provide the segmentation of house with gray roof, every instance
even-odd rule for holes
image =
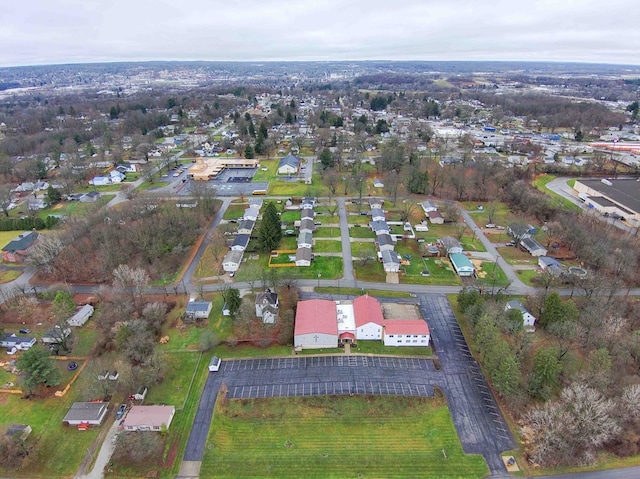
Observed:
[[[100,425],[106,415],[109,402],[75,402],[71,407],[63,419],[63,423],[69,425],[79,425],[83,424],[94,425]]]
[[[520,246],[527,251],[534,257],[547,256],[547,249],[538,242],[532,237],[525,237],[520,240]]]
[[[300,158],[297,157],[291,154],[290,154],[280,159],[277,171],[278,175],[294,175],[298,174],[300,167]]]
[[[298,237],[297,242],[298,248],[312,248],[313,244],[312,234],[309,232],[301,232]]]
[[[39,237],[39,233],[35,231],[28,231],[20,234],[12,240],[5,246],[2,249],[2,258],[4,262],[13,263],[20,263],[24,262],[30,249],[31,249]]]
[[[299,247],[296,252],[295,261],[296,266],[311,266],[312,256],[311,249],[304,247]]]
[[[380,234],[375,238],[375,243],[379,251],[388,250],[393,250],[395,246],[395,242],[392,236],[388,234]]]
[[[237,234],[234,238],[231,248],[232,251],[244,251],[247,247],[250,240],[250,235],[246,234]]]
[[[384,250],[380,252],[383,267],[385,272],[397,273],[400,269],[400,260],[397,253],[393,250]]]

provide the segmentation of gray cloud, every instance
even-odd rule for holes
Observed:
[[[231,1],[209,0],[157,0],[153,2],[137,0],[20,0],[6,3],[0,11],[0,66],[12,65],[131,60],[354,60],[378,59],[419,60],[528,60],[575,61],[640,64],[640,10],[632,0],[595,1],[591,0],[495,0],[488,2],[473,0],[401,0],[394,2],[375,0],[318,0],[314,1],[256,0]]]

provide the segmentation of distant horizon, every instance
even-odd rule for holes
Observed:
[[[634,67],[640,69],[640,63],[622,63],[595,61],[557,60],[525,60],[469,59],[463,60],[457,59],[453,60],[435,59],[372,59],[308,59],[304,60],[292,59],[265,59],[243,60],[177,59],[166,59],[124,60],[114,60],[67,61],[51,63],[18,64],[6,65],[0,65],[0,69],[6,69],[40,67],[57,67],[70,66],[122,64],[146,64],[161,63],[186,64],[191,63],[216,64],[263,64],[296,63],[300,64],[309,63],[327,64],[334,63],[408,63],[456,63],[461,64],[465,63],[492,64],[542,64],[565,65],[591,65],[623,67]]]

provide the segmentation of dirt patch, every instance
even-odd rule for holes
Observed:
[[[381,303],[384,319],[422,319],[419,310],[417,306],[413,304],[399,303]]]

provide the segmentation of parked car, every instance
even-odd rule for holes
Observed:
[[[19,333],[23,334],[27,334],[31,333],[31,330],[28,328],[23,328],[19,330]]]
[[[496,224],[490,223],[488,225],[487,223],[485,227],[488,228],[496,228]]]
[[[125,404],[121,404],[118,409],[115,416],[116,420],[122,419],[126,411],[127,407]]]

